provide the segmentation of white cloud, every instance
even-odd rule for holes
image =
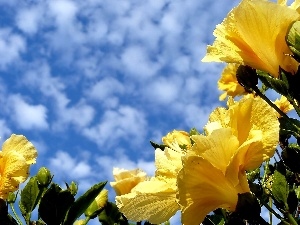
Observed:
[[[1,119],[0,122],[0,143],[3,143],[12,133],[11,129],[8,126],[5,120]]]
[[[35,141],[37,140],[30,140],[37,150],[38,154],[38,159],[40,159],[42,155],[43,155],[47,152],[48,148],[48,147],[43,140]]]
[[[186,124],[189,128],[195,127],[200,130],[206,125],[208,121],[208,117],[212,111],[211,106],[207,107],[194,105],[195,104],[187,104],[189,105],[184,105],[184,110],[182,110],[182,114]]]
[[[22,9],[17,13],[16,20],[16,24],[19,29],[28,34],[32,35],[36,33],[39,27],[38,28],[40,21],[41,23],[41,18],[42,8],[40,7],[33,7],[31,8],[26,8]]]
[[[5,68],[8,64],[14,62],[14,63],[18,61],[21,53],[25,52],[26,48],[26,42],[23,37],[17,34],[12,33],[10,29],[0,29],[0,59],[1,57],[0,66],[1,68]]]
[[[23,77],[23,81],[26,86],[30,88],[34,88],[35,90],[39,90],[44,96],[48,97],[52,97],[55,101],[59,109],[60,108],[65,107],[69,102],[70,101],[66,96],[65,92],[64,92],[66,87],[61,77],[56,77],[51,75],[50,67],[49,66],[46,62],[42,62],[38,61],[32,66],[34,68],[28,68],[28,69]]]
[[[181,81],[179,79],[175,78],[174,79],[170,78],[158,78],[156,79],[146,86],[146,90],[145,93],[146,97],[150,102],[154,102],[157,104],[169,104],[177,100],[180,94],[181,85]]]
[[[53,127],[54,129],[63,130],[69,125],[74,125],[76,129],[80,129],[89,125],[93,119],[95,114],[95,110],[92,106],[88,105],[83,101],[82,101],[73,106],[69,107],[65,106],[61,108],[58,108],[57,115],[57,121],[53,123]]]
[[[156,74],[158,70],[160,67],[159,63],[151,61],[148,54],[148,53],[145,49],[140,46],[133,46],[126,48],[124,52],[121,57],[122,62],[125,68],[127,69],[128,73],[138,79],[142,79],[151,77]]]
[[[78,8],[75,2],[74,1],[64,0],[51,0],[53,1],[49,1],[49,6],[50,12],[54,17],[59,26],[61,26],[60,28],[64,26],[69,26],[70,24],[74,19],[78,10]]]
[[[164,30],[169,33],[173,33],[177,34],[181,32],[182,31],[182,27],[180,23],[177,20],[174,14],[175,13],[166,13],[163,17],[161,21],[161,25]]]
[[[11,118],[15,124],[19,127],[23,129],[47,129],[48,127],[47,116],[47,110],[45,106],[40,104],[36,105],[33,105],[28,103],[19,95],[13,95],[9,97],[8,101],[10,105],[11,109]]]
[[[175,69],[176,69],[178,73],[184,73],[189,71],[190,69],[190,65],[191,67],[190,62],[192,61],[192,57],[185,56],[181,56],[179,57],[174,61],[173,65]]]
[[[87,77],[92,79],[100,75],[100,70],[99,59],[97,58],[101,57],[97,55],[95,56],[86,56],[85,58],[81,59],[77,62],[77,66],[81,72],[81,74],[86,76]]]
[[[87,94],[88,96],[89,97],[95,100],[97,100],[102,104],[109,107],[116,107],[119,101],[119,95],[124,93],[125,89],[124,84],[121,83],[121,82],[114,78],[110,77],[106,77],[99,81],[90,88]]]
[[[101,156],[97,157],[96,162],[97,162],[99,167],[100,167],[99,170],[103,171],[102,177],[103,176],[107,176],[102,178],[103,179],[108,179],[109,181],[113,181],[114,179],[112,173],[114,167],[122,168],[125,169],[129,170],[139,168],[143,170],[147,173],[148,176],[153,176],[154,174],[155,169],[155,165],[154,161],[150,161],[138,160],[137,162],[133,160],[127,155],[121,152],[117,152],[108,156]],[[154,154],[153,157],[154,159]]]
[[[34,69],[27,72],[24,78],[23,82],[27,85],[37,89],[45,96],[53,99],[55,104],[54,109],[55,109],[54,113],[56,117],[56,121],[52,121],[53,127],[56,131],[56,129],[60,130],[65,129],[69,125],[74,125],[77,129],[81,128],[90,124],[94,117],[95,113],[94,108],[86,103],[84,99],[81,99],[76,103],[70,106],[69,103],[70,101],[65,92],[65,83],[63,79],[55,77],[50,74],[50,70],[47,64],[41,62],[38,67],[34,67]]]
[[[104,146],[109,147],[114,146],[124,140],[132,144],[137,144],[141,142],[145,136],[146,132],[146,127],[147,123],[144,114],[140,111],[132,107],[128,106],[121,106],[114,110],[109,110],[105,111],[102,117],[100,122],[96,125],[89,128],[84,129],[83,133],[86,137],[95,142],[105,151]]]
[[[65,179],[67,178],[72,179],[76,179],[76,180],[88,177],[92,175],[92,169],[90,165],[87,162],[76,159],[77,157],[72,158],[70,154],[67,152],[63,151],[60,151],[56,152],[55,156],[49,159],[49,167],[52,172],[59,181],[61,178]]]

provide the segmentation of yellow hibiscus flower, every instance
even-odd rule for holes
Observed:
[[[239,143],[238,138],[234,136],[230,128],[221,128],[213,131],[209,136],[199,135],[195,135],[191,137],[195,143],[190,151],[182,158],[183,162],[183,167],[178,175],[178,188],[179,192],[178,197],[182,212],[182,224],[197,225],[201,223],[207,214],[218,208],[223,208],[231,211],[235,211],[239,193],[245,193],[250,191],[245,172],[236,167],[230,165],[232,160],[239,150]],[[226,168],[230,168],[229,172]]]
[[[294,109],[293,105],[289,102],[285,96],[281,96],[280,99],[276,99],[274,103],[282,112],[286,113]],[[280,117],[280,115],[277,116]]]
[[[300,12],[300,8],[299,10],[300,4],[300,0],[295,0],[289,7],[298,11],[299,12]],[[281,5],[287,6],[287,2],[289,1],[286,0],[278,0],[277,3]]]
[[[174,130],[173,131],[168,133],[165,137],[162,138],[163,144],[168,146],[168,147],[172,149],[181,152],[185,147],[185,149],[190,148],[191,144],[190,138],[188,133],[184,131]]]
[[[253,95],[246,95],[239,101],[235,102],[230,100],[229,108],[227,109],[220,107],[213,111],[209,117],[209,121],[205,128],[206,133],[209,134],[214,130],[224,127],[231,128],[233,133],[237,138],[241,147],[238,154],[240,166],[242,166],[244,170],[250,170],[259,167],[261,163],[274,155],[275,149],[278,143],[279,133],[279,124],[276,111],[268,105],[265,101],[258,97],[254,97]]]
[[[19,186],[19,184],[23,182],[28,178],[29,174],[29,169],[30,165],[36,163],[37,152],[35,148],[32,143],[28,141],[25,136],[20,135],[16,135],[14,134],[4,142],[2,147],[2,151],[0,151],[0,198],[7,199],[9,192],[13,192],[17,190]]]
[[[223,91],[225,91],[225,93],[221,94],[219,98],[220,101],[226,99],[227,95],[233,97],[245,94],[247,93],[243,86],[240,85],[237,80],[236,74],[237,70],[240,65],[238,64],[229,63],[224,69],[218,82],[218,88]]]
[[[159,224],[169,220],[180,208],[177,202],[176,193],[177,195],[177,176],[179,171],[182,167],[182,162],[181,158],[191,146],[191,141],[188,133],[183,131],[178,131],[174,130],[161,139],[166,146],[164,150],[158,149],[155,150],[155,164],[156,168],[155,177],[153,177],[149,180],[141,182],[134,187],[128,194],[122,195],[116,197],[116,203],[119,209],[129,220],[136,221],[148,220],[151,224]]]
[[[295,9],[282,5],[271,2],[258,0],[242,0],[238,6],[232,9],[228,15],[221,24],[217,25],[214,34],[216,38],[212,46],[208,46],[206,55],[201,61],[208,62],[212,61],[219,62],[235,63],[249,66],[253,68],[268,72],[275,77],[278,77],[280,67],[289,72],[294,73],[297,71],[298,63],[290,56],[292,54],[285,41],[285,36],[288,28],[291,23],[299,18],[299,14]]]

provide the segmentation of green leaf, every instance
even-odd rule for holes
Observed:
[[[103,224],[101,225],[110,225],[119,224],[119,222],[123,220],[122,218],[122,214],[120,213],[118,208],[114,203],[110,202],[108,202],[105,207],[104,209],[98,216],[99,221]],[[126,223],[128,222],[124,221],[122,222]]]
[[[189,133],[190,136],[195,135],[200,135],[200,133],[196,128],[192,128]]]
[[[287,135],[292,135],[297,138],[298,137],[300,137],[300,121],[296,120],[297,119],[289,118],[281,117],[280,119],[279,117],[280,127],[280,135],[286,136]]]
[[[299,145],[295,144],[291,144],[283,150],[281,154],[283,160],[286,166],[288,166],[292,172],[299,173],[300,173],[300,164],[299,166],[300,158],[300,149]]]
[[[224,225],[225,223],[224,217],[222,215],[218,215],[215,214],[211,215],[207,215],[207,220],[208,222],[206,223],[211,224],[220,225]]]
[[[299,186],[295,189],[295,193],[298,199],[300,199],[300,186]]]
[[[287,44],[290,49],[293,53],[294,58],[299,62],[300,56],[300,21],[296,21],[290,25],[287,32],[286,39]]]
[[[66,214],[69,209],[74,202],[74,197],[70,192],[69,190],[63,190],[56,184],[52,183],[50,187],[45,193],[42,198],[39,207],[39,212],[40,216],[47,225],[57,225],[61,224],[61,223],[65,217]]]
[[[292,191],[290,191],[288,195],[287,201],[289,209],[289,212],[293,212],[297,209],[298,203],[297,195],[296,194],[294,190]]]
[[[85,193],[75,201],[69,210],[63,224],[66,225],[72,225],[78,217],[80,217],[89,206],[94,200],[104,187],[105,186],[107,182],[102,182],[97,184],[92,187]]]
[[[257,69],[257,74],[259,78],[266,87],[273,89],[277,92],[283,95],[288,95],[289,87],[288,83],[284,82],[284,81],[274,77],[262,71],[258,71]]]
[[[152,141],[150,141],[151,146],[155,149],[159,148],[159,150],[160,148],[163,152],[166,146],[167,147],[166,145],[162,144],[158,144]]]
[[[284,174],[283,174],[277,170],[276,169],[273,176],[272,193],[274,197],[278,202],[286,204],[289,192],[289,188]]]
[[[33,178],[32,176],[26,185],[21,192],[21,198],[19,204],[20,209],[22,214],[25,219],[25,220],[29,220],[30,218],[31,213],[34,209],[36,206],[39,194],[39,189],[37,179],[35,176]]]
[[[257,168],[253,170],[247,172],[247,179],[252,182],[255,182],[253,181],[260,178],[260,168]]]

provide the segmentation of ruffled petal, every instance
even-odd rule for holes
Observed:
[[[178,176],[178,185],[179,195],[178,193],[179,203],[182,208],[182,223],[186,225],[196,225],[200,224],[208,213],[218,208],[224,208],[234,212],[237,202],[239,193],[236,189],[226,178],[222,171],[213,166],[209,161],[198,156],[185,156],[183,160],[184,165]],[[241,192],[248,192],[250,188],[247,188]]]
[[[0,180],[0,198],[5,199],[6,199],[9,193],[9,192],[13,192],[17,190],[19,186],[19,184],[23,182],[28,178],[29,172],[29,166],[23,156],[17,152],[13,151],[9,151],[4,154],[0,154],[0,175],[1,173]]]
[[[280,67],[287,71],[294,73],[297,71],[298,63],[290,56],[291,52],[285,41],[285,36],[288,28],[291,23],[299,18],[298,12],[292,8],[267,1],[255,0],[243,0],[240,4],[231,11],[221,24],[217,25],[214,34],[216,39],[212,46],[208,46],[207,50],[207,54],[202,61],[223,61],[229,63],[245,64],[257,69],[268,72],[275,77],[278,77]]]
[[[182,151],[180,152],[174,150],[170,148],[166,147],[163,152],[161,149],[156,149],[155,152],[155,163],[156,169],[155,176],[158,177],[172,178],[176,178],[179,171],[182,167],[182,163],[181,158],[184,154]]]
[[[118,168],[114,168],[113,171],[113,175],[116,181],[112,182],[110,182],[110,184],[114,189],[116,193],[116,195],[121,195],[129,193],[131,190],[133,188],[139,183],[147,179],[147,174],[143,171],[139,169],[129,170],[122,169]]]
[[[37,152],[35,148],[32,143],[27,140],[25,136],[12,134],[10,138],[9,138],[4,142],[2,147],[2,151],[4,154],[10,151],[15,151],[22,155],[26,161],[27,164],[34,164],[36,161],[37,156]]]
[[[131,193],[125,195],[117,196],[116,199],[116,203],[120,211],[125,215],[127,219],[138,222],[138,221],[147,220],[153,224],[159,224],[164,222],[168,220],[179,210],[179,206],[176,200],[176,195],[177,187],[166,182],[153,178],[149,181],[145,181],[140,183],[133,189]]]
[[[239,143],[237,137],[233,135],[230,128],[222,128],[213,131],[210,136],[196,135],[192,136],[192,138],[195,142],[193,146],[192,150],[190,154],[194,154],[200,156],[205,159],[209,161],[213,166],[217,168],[225,174],[226,169],[230,162],[232,158],[236,153],[239,146]]]

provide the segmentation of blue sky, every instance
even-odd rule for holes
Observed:
[[[154,171],[154,151],[148,141],[160,142],[162,136],[174,129],[190,130],[193,126],[201,130],[213,108],[222,104],[218,100],[217,80],[224,65],[220,64],[200,62],[206,51],[206,45],[213,42],[213,31],[216,24],[220,23],[229,11],[239,1],[183,0],[140,0],[107,0],[40,0],[10,1],[0,0],[0,102],[2,106],[0,113],[0,134],[2,142],[13,133],[24,135],[37,146],[39,154],[37,163],[34,170],[42,166],[48,167],[55,175],[54,180],[59,183],[77,181],[81,190],[85,190],[94,183],[105,180],[112,180],[112,170],[114,166],[129,169],[138,167],[144,169],[150,176]]]

